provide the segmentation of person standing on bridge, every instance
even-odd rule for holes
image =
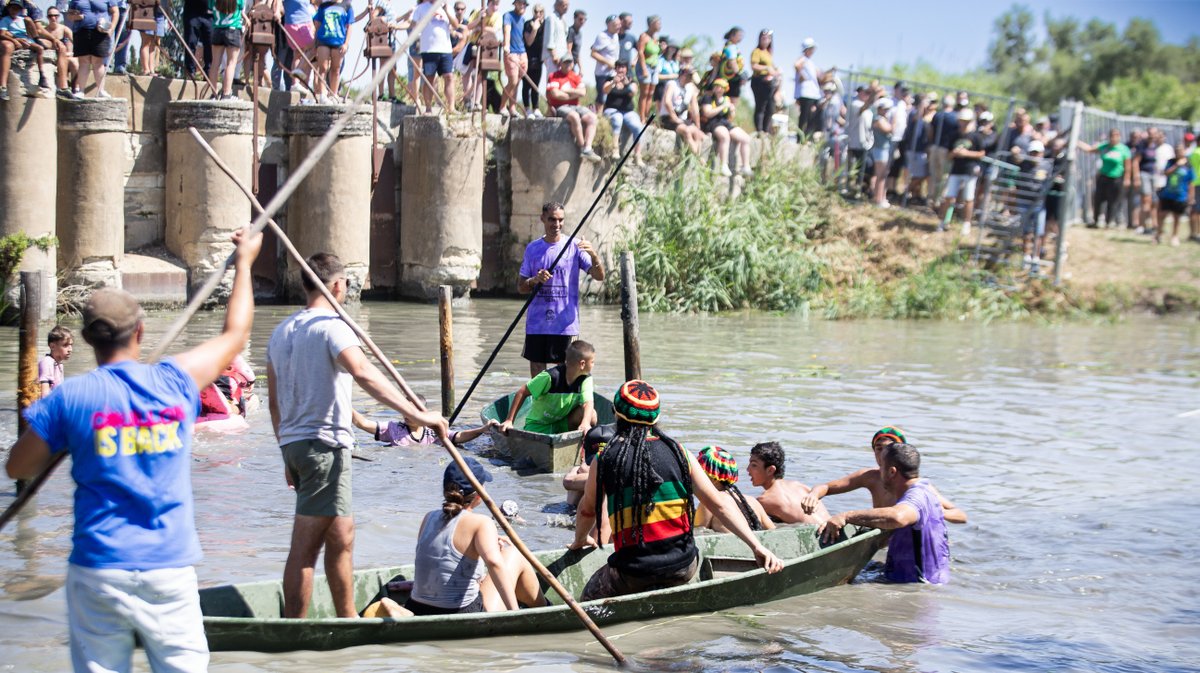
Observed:
[[[144,313],[132,294],[108,287],[91,293],[84,307],[81,334],[94,351],[97,369],[67,380],[24,412],[29,426],[10,451],[5,471],[13,479],[32,479],[47,469],[53,455],[68,450],[72,459],[71,474],[77,486],[74,495],[74,535],[65,584],[71,658],[75,672],[131,670],[135,638],[141,642],[153,671],[207,672],[210,655],[202,623],[195,565],[201,558],[190,477],[192,441],[201,390],[214,382],[245,345],[254,320],[251,266],[261,248],[262,236],[236,233],[235,273],[222,333],[185,352],[153,364],[140,363]]]
[[[385,379],[382,373],[364,355],[357,336],[306,274],[301,276],[308,304],[275,328],[267,347],[269,406],[274,431],[282,452],[287,482],[297,493],[291,543],[283,577],[284,617],[305,618],[312,594],[314,566],[324,547],[326,576],[337,617],[356,617],[352,576],[354,528],[351,506],[351,448],[354,444],[352,418],[351,381],[357,382],[372,397],[404,415],[410,425],[430,426],[440,437],[447,431],[447,421],[435,412],[421,411]],[[347,279],[342,262],[332,253],[316,253],[306,261],[337,302],[344,302],[347,294]]]
[[[581,270],[597,281],[604,281],[605,273],[601,258],[590,243],[583,239],[568,244],[562,232],[566,211],[562,203],[552,201],[543,204],[541,218],[545,234],[527,245],[519,274],[518,291],[523,294],[537,291],[529,306],[526,321],[526,338],[522,355],[530,364],[530,376],[534,377],[552,364],[564,364],[568,347],[579,333],[578,305],[579,301],[578,275]],[[550,269],[565,245],[569,245],[556,266]]]

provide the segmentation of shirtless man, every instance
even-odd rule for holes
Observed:
[[[783,448],[776,442],[767,442],[758,444],[752,448],[747,470],[753,485],[762,487],[764,491],[757,499],[771,519],[778,523],[823,524],[830,516],[823,504],[818,501],[812,510],[806,511],[801,504],[810,491],[809,487],[801,483],[783,479],[785,458]]]
[[[881,477],[881,470],[883,449],[891,443],[907,443],[902,431],[892,426],[879,429],[874,435],[871,442],[877,465],[873,468],[864,468],[844,477],[814,487],[801,501],[801,508],[810,514],[818,509],[825,511],[820,499],[826,496],[844,493],[862,488],[870,491],[873,508],[893,507],[896,503],[896,495],[887,489]],[[938,498],[942,506],[945,522],[961,524],[967,522],[967,514],[944,497],[930,484],[930,489]]]

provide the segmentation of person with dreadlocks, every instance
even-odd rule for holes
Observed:
[[[763,442],[752,447],[747,471],[753,485],[765,489],[757,499],[773,521],[781,523],[819,524],[825,521],[829,515],[824,506],[819,503],[814,512],[805,512],[801,506],[801,501],[809,492],[809,487],[797,481],[784,479],[785,454],[783,448],[776,442]]]
[[[589,535],[607,495],[607,511],[612,524],[614,552],[589,580],[582,593],[581,601],[612,597],[685,584],[695,575],[698,567],[698,554],[692,530],[694,496],[752,549],[757,563],[771,574],[779,571],[784,564],[756,538],[735,504],[716,490],[693,457],[655,425],[661,408],[657,391],[645,381],[631,380],[622,385],[613,399],[617,418],[616,435],[594,461],[577,514],[575,541],[569,547],[574,550],[593,545]]]
[[[757,500],[746,498],[737,486],[738,476],[738,465],[735,458],[725,449],[715,446],[709,446],[702,449],[697,455],[697,460],[705,473],[723,498],[731,500],[741,512],[750,528],[755,531],[774,529],[775,525]],[[723,533],[729,532],[726,526],[714,517],[707,507],[701,505],[696,511],[694,524],[698,527],[707,527],[716,532]]]
[[[861,469],[846,476],[814,487],[801,501],[801,506],[805,512],[810,514],[823,507],[820,500],[826,496],[845,493],[859,489],[865,489],[870,492],[873,508],[890,507],[896,504],[896,496],[886,488],[881,473],[883,451],[887,445],[894,443],[906,443],[905,434],[896,426],[886,426],[876,431],[872,438],[871,443],[877,467]],[[941,495],[930,483],[929,487],[941,503],[946,521],[952,523],[967,523],[967,514]]]

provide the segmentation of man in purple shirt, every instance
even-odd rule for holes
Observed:
[[[537,291],[528,308],[525,343],[522,356],[530,362],[530,375],[534,376],[546,369],[548,364],[560,364],[564,362],[567,348],[579,332],[578,317],[578,275],[580,271],[588,273],[594,280],[604,281],[605,273],[600,258],[590,243],[582,239],[572,243],[554,268],[550,268],[568,240],[561,234],[566,213],[563,204],[556,202],[546,202],[542,208],[541,220],[546,235],[527,244],[519,274],[518,291],[523,294]]]
[[[950,579],[950,559],[946,527],[941,503],[937,493],[927,481],[919,478],[920,456],[916,449],[906,444],[897,442],[886,446],[882,453],[881,476],[886,488],[897,496],[894,506],[845,512],[831,518],[818,529],[826,543],[836,541],[842,527],[847,524],[892,530],[885,565],[885,577],[890,582],[944,584]]]

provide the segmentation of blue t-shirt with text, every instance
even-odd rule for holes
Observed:
[[[75,525],[70,563],[96,569],[146,570],[187,567],[201,560],[201,551],[194,521],[194,508],[190,476],[192,435],[199,408],[199,392],[193,380],[171,358],[153,365],[124,361],[102,366],[87,374],[67,379],[44,399],[30,406],[24,413],[30,429],[47,443],[53,453],[69,450],[76,487],[74,498]]]

